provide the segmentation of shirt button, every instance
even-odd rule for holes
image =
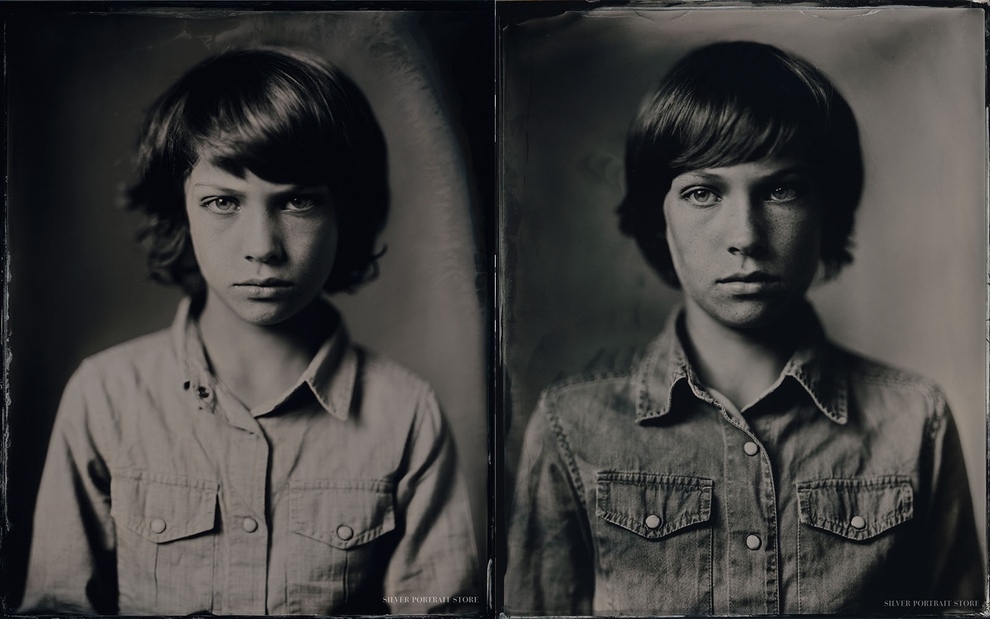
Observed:
[[[749,456],[754,456],[758,453],[759,449],[758,445],[755,442],[749,441],[743,445],[744,452]]]
[[[759,536],[752,534],[746,537],[746,544],[749,549],[754,550],[758,550],[761,546],[762,542]]]
[[[857,515],[852,518],[850,522],[851,526],[856,529],[861,529],[865,528],[866,524],[865,519],[862,517]]]
[[[354,532],[352,528],[346,525],[340,525],[337,529],[336,533],[339,539],[346,541],[350,540],[353,536]]]
[[[242,524],[243,528],[246,532],[251,533],[255,532],[258,528],[258,524],[256,520],[249,517],[243,518]]]
[[[650,529],[656,529],[660,526],[661,522],[661,518],[655,514],[651,514],[646,517],[645,522],[646,527]]]
[[[163,532],[166,528],[166,523],[163,519],[155,518],[150,522],[150,528],[153,533],[159,534]]]

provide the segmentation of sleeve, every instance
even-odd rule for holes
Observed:
[[[591,615],[595,584],[594,569],[595,563],[586,511],[581,500],[583,489],[575,481],[562,455],[549,414],[549,396],[544,395],[527,427],[509,524],[504,600],[507,614],[538,615]]]
[[[86,613],[113,614],[117,612],[117,589],[114,528],[110,515],[110,475],[97,445],[99,432],[95,431],[85,393],[87,385],[85,361],[66,386],[56,418],[36,503],[26,585],[21,611],[31,613]]]
[[[418,400],[416,420],[407,447],[408,468],[396,487],[397,504],[404,529],[387,567],[384,593],[391,600],[400,600],[389,604],[390,612],[401,614],[426,614],[481,613],[483,600],[480,589],[475,535],[466,488],[458,470],[455,449],[434,393],[427,386]]]
[[[986,581],[980,543],[975,525],[973,505],[957,428],[944,399],[940,397],[930,434],[933,442],[932,457],[932,494],[927,516],[927,540],[925,573],[930,574],[926,599],[960,602],[959,608],[970,611],[982,610],[986,603]]]

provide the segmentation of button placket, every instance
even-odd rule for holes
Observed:
[[[232,483],[231,495],[243,497],[230,505],[232,534],[240,539],[230,545],[228,561],[228,576],[229,588],[225,593],[225,611],[231,614],[264,614],[268,553],[268,534],[265,517],[266,488],[268,473],[269,446],[256,429],[257,423],[237,402],[227,401],[227,392],[214,389],[210,395],[218,407],[218,413],[230,422],[233,441],[231,468],[243,472]]]
[[[725,475],[724,500],[726,519],[737,527],[724,539],[730,559],[726,577],[729,581],[739,583],[738,587],[733,587],[720,606],[718,599],[714,606],[716,614],[725,614],[731,609],[745,614],[778,613],[781,604],[777,587],[765,587],[765,583],[779,582],[779,567],[774,550],[777,541],[777,494],[770,454],[757,437],[760,416],[739,419],[723,414],[725,425],[733,428],[724,432]],[[758,590],[764,591],[765,595],[753,594]]]

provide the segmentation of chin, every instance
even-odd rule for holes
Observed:
[[[772,327],[787,319],[793,311],[794,307],[793,303],[782,304],[761,299],[755,300],[734,300],[724,304],[711,314],[720,322],[727,327],[738,329],[758,329]]]
[[[288,320],[293,316],[299,313],[299,309],[282,304],[263,303],[249,301],[236,309],[236,314],[244,321],[256,326],[267,327],[278,325]]]

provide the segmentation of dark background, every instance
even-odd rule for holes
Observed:
[[[523,431],[540,391],[556,379],[612,358],[627,358],[626,348],[645,344],[657,334],[681,295],[663,284],[644,262],[633,240],[619,234],[615,209],[624,195],[623,153],[626,131],[642,99],[679,58],[695,48],[720,40],[753,40],[773,44],[818,64],[846,97],[859,121],[867,181],[857,217],[853,263],[833,282],[813,287],[810,297],[831,337],[848,348],[933,378],[945,390],[959,427],[984,549],[986,516],[987,270],[984,13],[980,9],[872,8],[833,10],[813,7],[666,9],[607,9],[554,12],[554,4],[508,4],[501,14],[502,76],[499,120],[502,139],[501,318],[505,367],[506,496],[509,501]]]
[[[84,357],[110,346],[171,324],[180,293],[147,280],[143,252],[133,239],[138,217],[120,209],[120,195],[132,175],[131,151],[145,110],[159,93],[194,63],[228,48],[271,42],[312,48],[343,67],[367,94],[388,141],[392,202],[389,222],[381,241],[388,246],[378,279],[355,294],[335,297],[355,340],[411,368],[435,386],[453,430],[464,476],[469,486],[481,562],[486,555],[489,299],[488,239],[494,199],[494,30],[491,7],[475,2],[437,11],[264,12],[207,11],[193,8],[149,11],[78,12],[6,6],[8,208],[6,237],[9,262],[6,391],[8,395],[4,478],[3,595],[8,609],[20,599],[31,529],[31,515],[53,418],[66,380]]]

